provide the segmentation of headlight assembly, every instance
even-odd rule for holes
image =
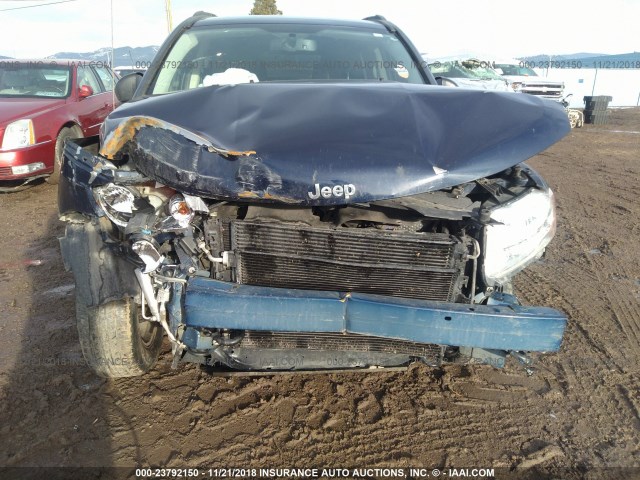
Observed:
[[[97,202],[110,220],[114,222],[117,226],[125,227],[133,215],[134,205],[135,201],[138,196],[137,192],[132,189],[122,186],[113,184],[109,184],[102,187],[98,187],[94,189],[94,196]]]
[[[27,147],[35,144],[35,134],[32,120],[28,119],[23,119],[11,123],[6,127],[3,138],[2,145],[2,150],[9,150]]]
[[[500,207],[494,209],[491,214],[492,223],[486,227],[484,261],[484,276],[488,285],[501,285],[509,281],[513,275],[541,256],[555,233],[556,225],[555,205],[552,190],[531,190],[519,199]]]
[[[183,195],[179,194],[175,194],[169,201],[168,207],[170,216],[177,221],[182,228],[187,228],[190,222],[194,218],[194,213]]]

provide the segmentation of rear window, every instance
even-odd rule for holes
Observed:
[[[223,73],[230,68],[243,69],[256,76],[254,81],[265,82],[302,81],[374,81],[413,83],[424,83],[422,76],[407,50],[399,39],[390,33],[349,27],[334,27],[284,24],[270,25],[246,25],[215,27],[196,27],[186,32],[180,37],[167,56],[151,87],[151,94],[161,94],[201,87],[210,84],[211,75]]]

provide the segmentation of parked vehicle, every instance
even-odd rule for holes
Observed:
[[[528,67],[518,60],[504,60],[493,62],[493,66],[497,72],[509,81],[514,91],[542,97],[558,101],[562,98],[564,90],[564,83],[560,81],[538,76],[534,70]]]
[[[104,119],[113,109],[113,98],[114,74],[108,67],[96,64],[89,64],[80,60],[0,60],[0,191],[14,190],[37,178],[46,177],[50,183],[58,183],[64,142],[70,138],[96,136]]]
[[[512,91],[507,80],[492,69],[490,63],[478,59],[465,56],[455,56],[429,59],[423,55],[424,60],[428,62],[429,68],[436,78],[441,78],[440,82],[444,85],[479,89],[503,91]]]
[[[199,13],[176,28],[160,49],[147,74],[123,76],[114,90],[124,104],[107,117],[100,138],[67,143],[59,192],[59,214],[68,224],[61,245],[65,265],[75,275],[78,331],[85,359],[99,375],[117,377],[143,374],[154,365],[165,333],[172,345],[174,365],[186,361],[239,370],[299,370],[390,367],[421,361],[433,366],[448,362],[478,362],[501,366],[509,353],[527,362],[526,352],[558,351],[566,322],[565,314],[551,308],[522,306],[512,294],[511,277],[541,256],[556,231],[553,194],[541,176],[521,162],[556,142],[570,130],[562,105],[511,93],[440,87],[403,31],[381,17],[349,21],[260,16],[228,19]]]

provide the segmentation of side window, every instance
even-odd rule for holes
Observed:
[[[78,87],[81,87],[82,85],[86,85],[92,88],[95,95],[104,91],[101,86],[91,69],[91,68],[83,66],[78,66]]]
[[[94,68],[104,87],[106,91],[111,91],[114,87],[114,74],[108,68],[104,67],[94,67]]]

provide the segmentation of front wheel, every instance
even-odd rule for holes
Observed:
[[[151,369],[158,358],[163,338],[163,329],[159,323],[146,320],[142,317],[141,310],[135,299],[141,296],[140,289],[133,266],[112,251],[103,241],[103,232],[98,221],[68,223],[64,236],[60,239],[61,251],[66,268],[74,273],[76,289],[76,317],[80,343],[86,362],[99,375],[106,377],[126,377],[140,375]]]
[[[157,360],[163,339],[163,331],[160,323],[144,320],[138,306],[131,297],[88,308],[80,297],[76,301],[76,317],[81,346],[85,359],[91,368],[99,375],[105,377],[127,377],[140,375],[150,370]]]
[[[54,158],[54,168],[53,173],[45,180],[51,184],[58,184],[62,166],[64,150],[64,146],[67,139],[83,138],[82,130],[77,126],[65,127],[61,129],[56,140]]]

